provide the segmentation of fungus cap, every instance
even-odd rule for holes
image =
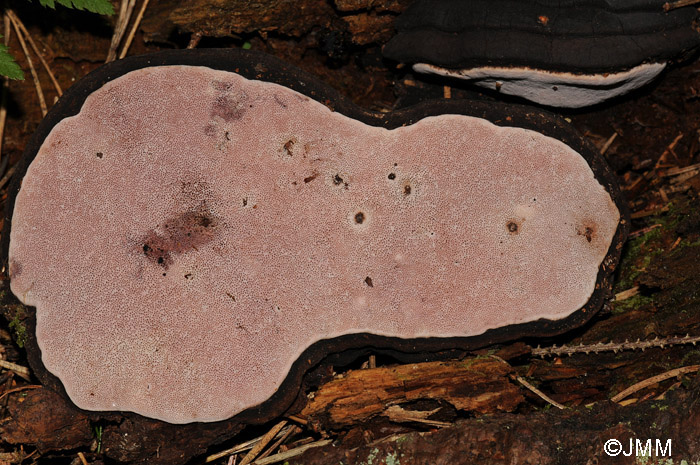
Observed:
[[[9,249],[10,288],[22,302],[36,308],[36,335],[44,366],[60,380],[76,406],[96,411],[124,410],[173,423],[221,421],[264,403],[277,391],[302,354],[321,340],[362,333],[397,338],[464,338],[545,320],[567,320],[607,287],[599,280],[614,264],[613,242],[619,237],[620,209],[582,155],[561,141],[527,129],[497,126],[484,119],[456,114],[434,116],[391,130],[354,120],[288,88],[203,66],[148,66],[112,79],[88,94],[76,115],[59,120],[45,137],[25,175],[15,201]]]

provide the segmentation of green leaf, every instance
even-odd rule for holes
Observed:
[[[114,14],[113,6],[109,0],[39,0],[39,3],[43,6],[55,9],[55,2],[68,8],[75,8],[81,10],[86,10],[95,13],[109,15]]]
[[[8,47],[0,43],[0,74],[8,77],[12,79],[21,80],[25,78],[23,72],[19,66],[15,61],[13,57],[9,52]],[[1,34],[0,38],[2,38]]]

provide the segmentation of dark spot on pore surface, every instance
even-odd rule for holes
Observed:
[[[212,86],[217,92],[211,111],[211,117],[219,117],[228,122],[239,119],[245,114],[246,110],[245,104],[247,99],[247,94],[240,92],[236,94],[233,84],[221,81],[213,81]]]
[[[290,157],[293,156],[293,148],[296,141],[293,139],[289,139],[283,146],[283,150],[285,151],[286,155]]]
[[[304,183],[308,183],[314,180],[318,175],[318,173],[313,173],[313,174],[303,179]]]
[[[409,184],[405,184],[403,188],[403,195],[406,196],[410,195],[412,191],[411,185]]]
[[[10,261],[9,266],[9,278],[12,279],[19,277],[22,271],[22,265],[18,262],[14,261]]]
[[[517,222],[513,221],[509,221],[506,225],[507,229],[508,229],[509,233],[513,234],[517,234],[519,230],[519,226]]]
[[[391,173],[388,175],[388,179],[390,180],[394,180],[396,177],[395,173]]]
[[[104,155],[103,154],[102,152],[98,152],[97,151],[96,156],[98,159],[102,159]]]
[[[365,284],[369,287],[373,287],[373,282],[371,278],[372,277],[367,276],[364,280]]]
[[[365,216],[363,212],[357,212],[354,217],[354,219],[357,224],[361,224],[364,222],[365,218]]]
[[[339,185],[343,183],[344,181],[342,177],[338,174],[335,174],[333,178],[333,182],[335,185]]]
[[[577,228],[577,234],[586,238],[586,239],[589,243],[592,242],[593,238],[595,238],[596,233],[596,229],[594,226],[588,225],[589,226],[584,226]]]
[[[146,233],[140,242],[140,248],[143,254],[149,261],[162,267],[167,270],[173,262],[176,255],[197,249],[201,245],[207,244],[213,240],[219,221],[204,205],[176,216],[170,218],[161,225]]]
[[[286,109],[287,107],[287,105],[275,94],[273,97],[276,103],[281,107]]]

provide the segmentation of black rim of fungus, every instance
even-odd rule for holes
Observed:
[[[449,113],[485,118],[497,125],[530,129],[560,140],[582,155],[599,181],[611,196],[621,214],[621,219],[608,252],[599,268],[595,290],[586,305],[566,318],[559,320],[541,320],[489,330],[481,335],[467,337],[403,339],[360,333],[320,341],[307,348],[293,365],[287,377],[275,394],[262,404],[248,409],[227,420],[203,424],[172,425],[129,412],[83,412],[95,419],[112,419],[128,417],[133,421],[200,434],[222,428],[230,430],[241,423],[261,424],[282,415],[295,401],[307,384],[304,375],[312,368],[322,363],[347,363],[370,351],[389,355],[400,361],[437,360],[465,351],[517,339],[553,337],[586,324],[600,308],[612,289],[612,276],[629,229],[629,214],[613,174],[597,151],[564,121],[553,114],[522,105],[460,100],[442,100],[429,102],[384,114],[365,110],[312,76],[276,58],[256,52],[236,49],[197,49],[193,50],[172,50],[132,57],[110,63],[95,70],[67,90],[42,121],[27,145],[23,158],[17,165],[15,176],[9,186],[0,254],[2,260],[6,301],[15,304],[19,303],[9,291],[8,262],[9,233],[15,200],[23,177],[47,135],[58,122],[79,112],[85,99],[94,91],[110,81],[132,71],[153,66],[184,65],[201,66],[237,73],[249,79],[258,79],[283,85],[322,103],[333,110],[370,125],[392,129],[413,123],[425,117]],[[27,350],[29,361],[40,382],[69,399],[60,381],[44,368],[35,336],[35,314],[29,311]]]
[[[462,69],[486,66],[499,67],[516,67],[573,73],[596,74],[622,72],[644,63],[665,63],[677,56],[686,56],[700,45],[700,36],[694,27],[698,14],[696,8],[686,7],[664,12],[660,2],[639,1],[623,2],[513,2],[506,0],[475,0],[460,2],[449,0],[419,0],[412,3],[396,20],[397,34],[383,47],[383,54],[391,60],[415,63],[429,63],[451,69]],[[592,32],[590,26],[591,18],[598,18],[596,31]],[[539,17],[546,20],[537,22],[532,20]]]

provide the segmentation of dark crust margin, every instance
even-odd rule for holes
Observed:
[[[241,423],[264,423],[281,415],[295,402],[307,372],[322,362],[331,363],[354,357],[368,350],[389,353],[399,359],[414,361],[439,358],[458,350],[466,351],[497,343],[528,337],[552,337],[584,324],[602,307],[612,288],[612,273],[619,260],[621,249],[629,230],[629,214],[614,176],[601,156],[568,123],[553,115],[527,106],[452,100],[431,102],[385,114],[365,111],[331,88],[310,75],[275,58],[263,54],[233,49],[168,50],[148,55],[132,57],[102,66],[71,87],[45,117],[26,147],[23,159],[17,166],[15,176],[9,188],[0,253],[3,266],[3,286],[13,303],[17,302],[9,291],[8,264],[9,235],[15,199],[21,185],[21,180],[44,140],[56,124],[64,118],[77,114],[87,96],[108,82],[131,71],[152,66],[173,65],[206,66],[215,69],[235,72],[249,79],[257,79],[277,83],[297,91],[324,104],[335,111],[370,125],[394,128],[410,124],[428,116],[451,113],[481,117],[501,126],[510,126],[531,129],[564,142],[583,156],[591,167],[595,175],[611,196],[621,214],[621,219],[609,250],[599,269],[595,291],[586,305],[563,320],[542,320],[490,330],[481,335],[465,338],[440,338],[402,339],[366,334],[354,334],[321,341],[308,348],[293,365],[281,387],[269,400],[228,420],[204,424],[172,425],[131,413],[107,412],[84,412],[94,419],[118,420],[125,417],[147,429],[159,428],[179,435],[207,436],[214,442],[220,437],[212,431],[233,431]],[[44,368],[34,333],[35,321],[33,313],[28,322],[27,350],[30,364],[40,381],[50,388],[67,396],[61,382]]]
[[[700,35],[693,24],[699,16],[695,7],[678,8],[665,12],[663,8],[664,0],[635,0],[620,2],[597,0],[562,1],[558,0],[523,1],[515,0],[416,0],[396,21],[397,34],[383,47],[385,57],[401,62],[428,63],[451,69],[466,69],[485,66],[522,67],[555,71],[590,74],[617,72],[629,69],[646,62],[661,63],[689,54],[700,45]]]

